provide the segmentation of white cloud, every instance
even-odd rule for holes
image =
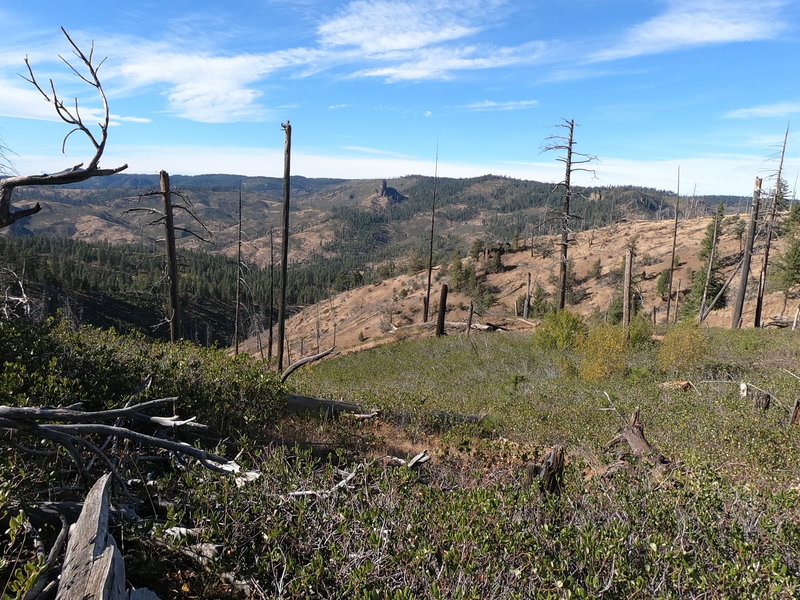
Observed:
[[[56,122],[60,120],[53,106],[44,99],[42,95],[31,86],[27,87],[20,87],[0,80],[0,116]],[[80,112],[82,119],[90,127],[102,120],[103,116],[102,110],[98,108],[80,105]],[[142,123],[150,123],[149,118],[111,114],[110,119],[110,125],[116,125],[121,122]],[[68,108],[72,108],[68,102]]]
[[[467,10],[473,2],[452,2],[437,0],[407,1],[403,2],[384,0],[356,0],[349,3],[339,15],[321,24],[317,29],[322,46],[354,46],[367,53],[381,53],[398,50],[418,49],[437,43],[463,38],[476,33],[481,28],[471,23]]]
[[[800,102],[779,102],[771,104],[739,109],[728,112],[725,116],[727,118],[739,119],[746,118],[780,117],[787,117],[800,112]]]
[[[447,79],[452,77],[452,72],[458,71],[492,69],[534,63],[542,58],[547,47],[544,42],[530,42],[519,46],[494,48],[480,48],[476,46],[448,47],[433,47],[414,52],[386,56],[384,62],[393,62],[387,66],[361,70],[354,73],[352,77],[379,77],[391,82],[408,80]]]
[[[724,43],[753,41],[775,38],[783,29],[777,10],[785,3],[781,0],[764,0],[756,7],[753,2],[741,0],[670,0],[668,9],[663,13],[630,29],[620,42],[608,49],[596,53],[591,57],[591,61],[613,60],[674,50],[687,47]]]
[[[342,146],[341,148],[345,150],[375,155],[407,159],[414,159],[411,156],[398,153],[392,151],[362,146]]]
[[[157,40],[122,34],[95,39],[98,55],[113,57],[103,67],[103,81],[111,98],[159,92],[166,101],[168,113],[198,122],[219,123],[267,120],[273,117],[275,109],[264,91],[264,83],[277,72],[288,69],[293,76],[306,77],[337,68],[351,77],[382,78],[388,82],[448,79],[457,71],[488,69],[529,63],[538,59],[544,48],[542,41],[507,47],[467,45],[464,40],[486,29],[504,14],[502,7],[508,0],[353,0],[331,16],[322,18],[316,27],[317,40],[309,46],[258,53],[234,52],[228,55],[214,45],[215,36],[203,34],[201,43],[197,43],[195,30],[208,24],[196,18],[180,21],[177,34]],[[60,52],[64,54],[64,40],[58,46],[36,58],[41,68],[63,69],[54,58]],[[73,36],[81,47],[88,45],[91,37],[83,32],[74,32]],[[0,102],[21,107],[20,116],[32,111],[17,99],[7,99]],[[41,74],[45,79],[50,75],[42,69]]]
[[[203,54],[182,53],[174,50],[167,51],[161,44],[142,42],[133,49],[129,48],[116,57],[119,64],[111,73],[114,82],[122,81],[124,86],[116,92],[122,95],[146,87],[164,86],[170,112],[178,116],[195,121],[214,123],[267,120],[273,113],[262,101],[262,92],[255,87],[267,76],[281,69],[309,64],[322,56],[319,51],[304,49],[293,49],[261,54],[242,54],[228,57]]]
[[[25,88],[0,80],[0,116],[39,120],[58,121],[59,119],[52,106],[46,102],[39,92],[31,87]]]
[[[500,111],[508,111],[528,109],[538,106],[538,100],[508,101],[501,102],[489,100],[484,101],[476,102],[462,106],[461,108],[471,111],[481,112]]]

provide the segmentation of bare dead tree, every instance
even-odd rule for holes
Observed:
[[[240,182],[238,198],[238,229],[237,252],[237,276],[235,292],[235,312],[234,339],[235,355],[239,355],[240,331],[241,289],[243,279],[242,266],[242,191]]]
[[[269,304],[268,327],[268,362],[271,362],[273,354],[273,333],[274,325],[273,321],[274,301],[274,240],[273,229],[271,226],[269,235],[270,239],[270,257],[269,280]]]
[[[742,273],[740,283],[737,292],[733,313],[731,328],[737,329],[741,327],[742,314],[750,270],[753,246],[756,234],[757,223],[760,205],[762,180],[761,178],[756,177],[755,182],[751,209],[746,241],[742,261]]]
[[[189,234],[206,243],[211,243],[211,232],[194,211],[191,200],[184,194],[171,188],[168,172],[161,170],[160,175],[160,189],[142,194],[140,198],[151,196],[162,196],[163,210],[150,207],[136,207],[125,210],[123,214],[138,212],[143,212],[156,217],[146,226],[164,226],[167,258],[167,269],[169,281],[168,302],[168,316],[167,320],[170,326],[170,337],[172,342],[178,341],[182,336],[181,316],[179,292],[179,277],[175,231],[181,231]],[[207,238],[186,227],[175,225],[174,218],[174,209],[181,210],[190,216],[204,231]],[[182,202],[173,202],[173,196],[180,198]]]
[[[548,138],[551,143],[545,145],[543,151],[563,150],[567,155],[556,159],[565,164],[565,176],[563,181],[557,184],[564,187],[564,194],[561,218],[562,225],[561,230],[561,249],[560,260],[557,309],[561,310],[565,307],[566,297],[569,237],[570,233],[569,221],[576,216],[570,214],[570,204],[573,191],[571,180],[572,174],[579,171],[586,171],[594,173],[594,171],[577,165],[585,164],[596,160],[596,156],[574,152],[574,132],[575,124],[574,120],[565,120],[557,127],[564,127],[568,132],[566,136],[552,136]]]
[[[625,256],[624,271],[623,294],[623,316],[622,323],[626,333],[626,337],[628,335],[631,322],[631,311],[632,274],[634,251],[634,244],[630,244],[626,246]]]
[[[718,232],[722,222],[721,215],[720,218],[714,217],[714,227],[710,250],[709,251],[708,263],[699,312],[699,322],[702,323],[705,318],[708,293],[714,265],[717,244]]]
[[[680,167],[678,167],[678,173],[677,194],[675,210],[675,215],[673,231],[673,237],[671,255],[669,268],[670,270],[668,283],[667,302],[665,323],[669,323],[670,319],[671,299],[672,295],[673,281],[675,266],[675,260],[677,240],[677,235],[679,215],[680,197]]]
[[[12,194],[17,187],[60,185],[79,182],[94,177],[111,175],[123,171],[127,165],[109,169],[100,168],[99,163],[107,144],[110,113],[106,95],[99,78],[98,72],[106,58],[96,62],[93,43],[87,55],[80,49],[63,27],[62,30],[79,62],[75,65],[61,56],[58,56],[80,80],[96,90],[102,104],[102,117],[95,129],[86,124],[81,113],[78,99],[68,103],[58,94],[55,84],[51,78],[47,91],[39,82],[27,57],[24,59],[28,70],[28,76],[21,76],[36,88],[48,103],[52,104],[59,118],[72,127],[62,142],[62,152],[65,151],[66,144],[71,135],[76,132],[84,134],[96,151],[86,166],[82,163],[60,172],[48,174],[13,176],[0,180],[0,230],[21,219],[37,213],[42,209],[39,203],[32,207],[15,210],[12,205]]]
[[[783,177],[782,179],[786,146],[788,141],[789,127],[787,124],[783,145],[781,150],[770,214],[766,224],[766,238],[765,247],[759,279],[754,319],[754,327],[758,328],[761,327],[761,319],[763,307],[763,299],[766,288],[766,278],[769,262],[771,244],[774,233],[774,229],[778,207],[784,196]]]
[[[292,128],[289,121],[281,125],[285,133],[285,148],[283,202],[282,223],[283,229],[281,249],[281,271],[278,314],[277,359],[277,372],[283,372],[283,363],[286,313],[286,295],[287,289],[288,267],[289,221],[290,195],[290,171],[291,149],[291,136]]]

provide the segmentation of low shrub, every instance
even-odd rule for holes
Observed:
[[[587,327],[581,316],[567,310],[555,311],[544,316],[541,326],[536,331],[533,338],[535,346],[544,350],[575,350],[586,335]]]
[[[20,406],[62,406],[80,402],[85,410],[99,410],[123,405],[145,377],[152,372],[154,379],[151,388],[142,394],[142,399],[177,396],[177,411],[183,416],[193,416],[220,431],[256,432],[275,421],[283,406],[283,392],[277,375],[268,371],[265,364],[249,355],[229,356],[222,350],[200,347],[188,342],[173,344],[149,340],[139,335],[120,335],[110,330],[104,331],[88,327],[72,330],[60,321],[51,319],[37,325],[23,320],[0,321],[0,402]]]
[[[705,333],[694,322],[682,322],[669,330],[661,342],[657,355],[657,361],[659,366],[663,371],[675,374],[688,372],[699,367],[708,356],[708,345]]]
[[[586,336],[579,345],[578,350],[580,361],[579,372],[582,379],[591,382],[606,380],[624,374],[627,368],[627,354],[626,331],[620,326],[601,324],[589,330]]]

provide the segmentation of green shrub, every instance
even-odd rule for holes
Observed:
[[[694,322],[683,322],[669,330],[661,342],[657,357],[658,365],[662,370],[673,373],[687,372],[701,364],[707,356],[709,350],[705,333]]]
[[[282,409],[283,393],[277,375],[267,371],[265,364],[246,354],[231,358],[223,350],[199,347],[188,342],[173,344],[151,341],[139,335],[123,335],[87,327],[74,331],[61,322],[51,319],[38,325],[21,320],[0,321],[0,401],[21,406],[61,406],[81,402],[85,410],[96,410],[123,405],[147,374],[154,374],[153,384],[141,399],[177,396],[177,411],[183,416],[193,416],[221,431],[257,431],[275,420]]]
[[[541,349],[550,350],[574,350],[586,335],[587,327],[580,315],[566,310],[546,314],[541,325],[534,334],[534,344]]]
[[[581,342],[579,346],[580,365],[579,370],[582,379],[593,382],[610,379],[625,373],[627,365],[626,332],[621,326],[602,324],[589,330],[587,335]]]
[[[654,331],[654,326],[650,318],[640,313],[633,316],[630,325],[628,335],[628,345],[632,348],[639,348],[647,346],[653,342],[652,338]]]

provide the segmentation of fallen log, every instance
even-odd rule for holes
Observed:
[[[125,572],[123,559],[113,537],[108,531],[109,515],[109,490],[111,474],[106,474],[99,479],[90,490],[85,500],[83,509],[77,521],[70,529],[56,600],[126,600],[130,598],[136,598],[140,600],[158,598],[148,590],[134,590],[129,597],[125,590]]]
[[[335,350],[335,346],[317,354],[300,359],[288,367],[281,376],[281,383],[285,382],[288,377],[296,370],[305,365],[322,359],[330,354]]]

